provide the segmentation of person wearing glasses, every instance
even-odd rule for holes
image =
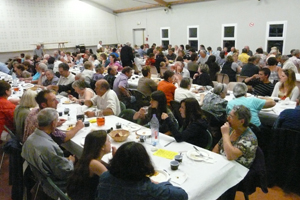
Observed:
[[[227,121],[221,128],[222,137],[220,141],[215,146],[213,149],[213,152],[220,154],[224,156],[229,160],[234,160],[249,169],[255,159],[256,151],[258,144],[256,136],[249,127],[251,117],[251,113],[249,109],[242,105],[235,105],[232,109],[228,115]],[[234,199],[237,186],[233,186],[233,187],[226,191],[219,199]]]

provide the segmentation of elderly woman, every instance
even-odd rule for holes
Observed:
[[[150,177],[154,175],[155,171],[150,158],[145,148],[142,144],[134,142],[126,142],[116,152],[115,156],[110,160],[109,167],[109,171],[105,172],[100,176],[96,198],[97,200],[120,199],[120,194],[122,194],[122,199],[129,199],[133,200],[142,199],[146,199],[183,200],[188,199],[187,193],[179,187],[175,187],[169,181],[158,183],[150,180]]]
[[[296,78],[295,73],[293,70],[289,69],[284,69],[281,74],[279,83],[278,81],[274,88],[273,92],[271,96],[274,97],[278,97],[282,99],[283,100],[287,98],[290,98],[290,100],[295,101],[296,101],[299,95],[299,89],[296,84]]]
[[[0,84],[0,142],[1,144],[2,137],[2,133],[5,131],[4,126],[5,124],[10,130],[14,130],[13,121],[13,116],[16,105],[7,100],[9,99],[8,98],[11,94],[11,86],[6,81],[2,81],[1,79]],[[7,134],[8,133],[4,134],[7,135]]]
[[[232,56],[227,56],[226,62],[224,64],[222,68],[221,73],[227,74],[229,77],[229,81],[232,82],[236,82],[236,74],[241,72],[241,67],[237,65],[234,61]]]
[[[44,72],[48,69],[46,64],[39,62],[41,63],[36,64],[36,68],[37,72],[34,76],[28,78],[20,79],[23,80],[26,82],[29,82],[34,84],[38,84],[39,79],[41,76],[41,81],[42,83],[45,79],[46,81],[46,77],[43,72]]]
[[[212,113],[221,121],[226,121],[226,107],[228,102],[225,98],[227,94],[227,86],[226,84],[218,83],[214,88],[212,92],[205,95],[201,95],[200,103],[202,106],[201,108]]]
[[[278,62],[275,57],[269,57],[267,60],[267,66],[270,70],[271,72],[269,77],[269,81],[274,84],[278,82],[281,79],[279,78],[282,72],[282,69],[281,68],[277,66]]]
[[[90,88],[87,88],[86,85],[85,81],[81,80],[77,80],[73,82],[72,86],[75,91],[78,95],[79,100],[75,97],[71,95],[68,96],[70,100],[74,101],[78,103],[83,102],[86,100],[89,100],[95,96],[95,95],[94,91]]]
[[[184,120],[183,130],[181,132],[176,128],[176,124],[169,117],[167,113],[162,113],[162,114],[161,118],[166,121],[171,133],[175,138],[177,142],[180,142],[185,141],[192,144],[205,148],[207,147],[209,141],[209,137],[207,132],[208,124],[202,112],[198,102],[195,98],[187,98],[183,100],[182,100],[180,104],[181,105],[179,110],[181,115],[181,116]]]
[[[261,124],[258,114],[262,108],[268,108],[272,107],[276,104],[274,100],[269,98],[263,97],[258,98],[254,97],[246,97],[247,91],[248,89],[246,84],[242,83],[238,83],[234,86],[233,91],[233,93],[235,97],[236,98],[228,102],[226,109],[227,114],[229,114],[232,109],[235,105],[243,105],[250,109],[251,115],[251,123],[259,127]]]
[[[210,76],[208,72],[209,72],[209,69],[207,64],[200,64],[198,69],[198,73],[195,73],[193,77],[193,84],[197,84],[203,86],[212,86],[213,88],[213,84]]]
[[[35,91],[29,89],[23,94],[21,98],[20,103],[16,108],[14,112],[14,120],[15,132],[18,139],[22,140],[24,132],[26,118],[30,111],[30,109],[36,107],[37,105],[35,98],[37,94]]]

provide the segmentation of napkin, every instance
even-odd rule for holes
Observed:
[[[178,153],[178,152],[169,151],[164,149],[158,149],[153,155],[169,159],[171,160],[174,159],[174,156],[179,154]]]
[[[179,171],[177,171],[171,174],[171,181],[179,185],[183,184],[186,180],[187,179],[187,175],[183,172]]]

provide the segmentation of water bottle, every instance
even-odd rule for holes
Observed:
[[[158,144],[159,140],[159,122],[156,116],[156,114],[153,114],[153,116],[150,122],[151,134],[151,143],[154,147],[155,146]]]
[[[13,71],[12,76],[13,82],[13,86],[17,86],[17,78],[15,73]]]

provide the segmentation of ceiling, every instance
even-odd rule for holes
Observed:
[[[139,10],[161,7],[171,8],[172,5],[195,2],[206,1],[204,0],[80,0],[86,3],[90,4],[108,12],[116,14],[124,12],[127,12]]]

